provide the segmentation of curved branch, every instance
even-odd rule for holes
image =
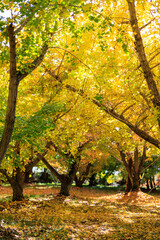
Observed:
[[[136,104],[135,103],[133,104],[132,104],[123,110],[121,114],[120,115],[120,116],[124,116],[122,115],[132,107]]]
[[[128,127],[140,137],[148,142],[152,144],[158,148],[160,148],[160,142],[156,139],[154,138],[144,131],[140,129],[135,125],[134,125],[125,118],[119,114],[114,111],[115,110],[108,107],[102,103],[101,103],[97,100],[89,97],[83,90],[76,89],[76,88],[68,84],[66,84],[65,87],[69,90],[73,92],[75,92],[82,96],[91,101],[102,110],[104,111],[111,116],[121,122],[128,126]],[[58,81],[62,81],[58,78],[57,79]],[[49,74],[49,71],[48,72]]]
[[[14,32],[16,34],[20,32],[26,25],[29,21],[30,21],[31,17],[27,17],[21,24]]]
[[[159,109],[160,109],[160,96],[155,80],[154,82],[153,74],[150,67],[145,53],[143,41],[141,36],[140,29],[138,25],[138,22],[136,14],[135,4],[135,0],[127,0],[129,9],[130,17],[130,21],[133,33],[134,33],[135,44],[135,48],[137,53],[138,58],[140,62],[141,67],[148,86],[149,91],[150,90],[153,97],[152,101],[153,105]],[[157,117],[157,119],[160,127],[160,116]]]
[[[54,169],[48,161],[42,156],[40,156],[42,161],[51,172],[61,181],[62,181],[62,177],[61,174],[58,173],[56,169]]]
[[[144,29],[146,27],[154,21],[156,17],[155,17],[152,19],[141,27],[140,26],[140,30]]]
[[[156,159],[144,169],[143,169],[142,173],[143,172],[147,169],[157,161],[160,159],[160,157],[159,157]]]
[[[40,65],[43,60],[46,53],[48,49],[48,45],[46,44],[44,45],[43,46],[41,50],[41,54],[31,63],[29,67],[26,66],[27,70],[26,72],[26,69],[25,69],[21,71],[18,71],[17,74],[17,78],[18,82],[19,82],[27,76]]]

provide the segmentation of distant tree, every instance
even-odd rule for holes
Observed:
[[[78,165],[81,160],[81,156],[82,152],[85,147],[90,141],[91,140],[88,140],[83,143],[80,143],[78,147],[76,148],[76,152],[74,155],[68,150],[69,151],[65,151],[58,146],[56,146],[53,142],[52,145],[57,153],[65,160],[67,168],[66,169],[66,173],[59,173],[58,170],[53,167],[52,166],[45,158],[46,157],[42,157],[42,159],[41,159],[46,166],[51,172],[51,173],[57,177],[57,178],[61,183],[61,187],[60,194],[63,195],[68,196],[69,194],[70,189],[75,178],[75,177],[77,170]]]

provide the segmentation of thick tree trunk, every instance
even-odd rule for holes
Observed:
[[[140,189],[140,176],[137,174],[135,174],[133,178],[133,182],[132,191],[139,191]]]
[[[127,175],[126,184],[125,193],[127,193],[131,191],[132,191],[132,184],[128,173]]]
[[[125,193],[127,193],[131,191],[132,191],[133,183],[133,177],[132,179],[133,173],[133,161],[131,156],[129,154],[128,156],[128,163],[129,164],[125,165],[127,171],[127,175],[126,184]]]
[[[11,23],[8,27],[8,31],[10,50],[10,73],[9,90],[7,108],[6,115],[5,124],[2,136],[0,143],[0,163],[1,163],[8,147],[12,134],[14,126],[15,118],[16,105],[18,89],[19,82],[17,81],[16,68],[16,42],[14,32],[14,28],[12,24]]]
[[[24,199],[23,192],[23,186],[20,184],[16,182],[15,181],[12,185],[13,193],[13,199],[11,200],[16,201],[22,201]]]
[[[76,176],[75,180],[76,186],[81,188],[82,187],[85,180],[86,179],[78,179]]]
[[[94,174],[90,177],[89,182],[89,186],[92,186],[90,187],[95,186],[96,186],[97,182],[96,181],[96,174]]]
[[[133,191],[139,191],[140,189],[140,180],[139,182],[140,176],[139,175],[135,175],[132,177],[132,181],[130,178],[128,173],[126,183],[125,193],[127,193]]]
[[[26,184],[32,182],[33,178],[33,176],[32,167],[30,170],[26,171],[25,172],[25,180],[24,181]]]
[[[138,152],[138,148],[136,148],[136,150],[134,152],[134,166],[133,170],[134,168],[133,173],[133,182],[132,191],[139,191],[140,189],[140,173],[141,175],[140,168],[139,159]]]
[[[32,173],[32,169],[29,171],[25,172],[25,183],[29,183],[30,175]]]
[[[89,173],[91,167],[91,163],[88,163],[86,169],[86,170],[82,175],[78,177],[75,175],[75,180],[77,188],[78,187],[82,187],[82,186],[86,179]]]
[[[127,193],[131,191],[139,191],[140,189],[140,178],[142,170],[144,163],[145,158],[146,160],[146,145],[144,145],[143,148],[143,153],[140,159],[138,149],[137,147],[134,152],[134,159],[133,156],[129,153],[125,155],[122,151],[120,152],[121,156],[121,158],[125,166],[127,173],[126,187],[125,192]],[[127,155],[127,159],[126,161],[126,157]]]
[[[12,173],[14,174],[12,178],[10,183],[13,190],[13,199],[11,200],[16,201],[22,201],[24,199],[23,192],[24,183],[25,177],[25,173],[23,172],[22,171],[20,168],[16,168],[16,173]]]
[[[71,186],[72,186],[73,181],[72,177],[71,179],[67,176],[63,175],[63,178],[61,180],[61,189],[59,194],[62,195],[67,196],[71,195],[69,194],[70,190]]]
[[[73,181],[75,178],[76,173],[77,169],[77,166],[76,161],[74,162],[73,163],[70,170],[68,174],[64,175],[66,174],[61,175],[61,180],[60,178],[61,183],[61,187],[60,194],[62,195],[69,196],[69,192],[72,185]]]
[[[56,176],[61,183],[61,189],[59,194],[67,196],[69,196],[69,192],[72,185],[74,178],[75,180],[75,175],[77,170],[77,166],[76,161],[74,162],[73,163],[70,170],[68,174],[59,174],[49,163],[43,156],[42,159],[43,162],[51,172],[52,174]]]

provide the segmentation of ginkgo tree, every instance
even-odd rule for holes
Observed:
[[[99,14],[95,14],[96,6],[93,6],[93,14],[91,14],[94,20],[98,22],[102,21],[101,18],[95,19],[96,16],[101,16],[103,18],[109,16],[111,23],[112,21],[111,31],[108,31],[106,35],[101,35],[99,39],[92,50],[90,61],[94,58],[93,67],[95,75],[99,76],[100,87],[101,91],[98,97],[92,101],[98,106],[102,108],[106,113],[127,125],[129,128],[142,138],[159,148],[159,86],[158,82],[159,76],[159,41],[158,43],[159,29],[158,25],[159,15],[157,8],[157,3],[154,1],[129,1],[115,1],[102,2],[99,10]],[[107,23],[104,29],[108,29]],[[98,37],[95,30],[94,34]],[[100,56],[96,54],[100,52]],[[99,3],[97,0],[97,7]],[[95,22],[95,27],[97,26]]]
[[[62,118],[58,120],[56,127],[53,132],[47,131],[46,137],[51,144],[51,149],[47,153],[45,157],[42,157],[42,161],[46,166],[52,173],[52,174],[56,176],[61,183],[61,187],[60,194],[65,195],[69,195],[70,189],[75,178],[79,166],[85,155],[85,151],[89,148],[92,152],[92,141],[93,141],[92,137],[88,134],[89,126],[88,118],[87,114],[83,113],[87,119],[81,115],[84,108],[83,102],[81,108],[81,111],[78,112],[76,107],[77,105],[72,106],[72,109]],[[93,160],[88,160],[91,161]]]
[[[0,4],[0,25],[1,59],[1,69],[2,71],[1,78],[4,82],[9,77],[8,96],[5,123],[0,145],[0,163],[4,156],[11,138],[14,126],[15,118],[17,96],[19,84],[22,80],[30,75],[42,62],[52,42],[52,47],[57,40],[53,41],[58,30],[58,28],[71,19],[71,12],[73,15],[76,9],[77,12],[78,4],[85,1],[77,1],[73,0],[67,1],[49,1],[51,0],[43,1],[42,0],[36,1],[29,1],[21,0],[13,1],[3,0]]]
[[[33,167],[37,165],[37,164],[47,153],[51,145],[50,142],[45,141],[45,136],[47,129],[54,130],[56,122],[59,117],[64,114],[64,109],[63,105],[52,103],[46,104],[38,111],[30,115],[27,119],[23,117],[17,116],[15,126],[12,137],[12,141],[11,141],[5,157],[2,162],[0,169],[0,171],[6,178],[10,184],[13,190],[13,201],[20,201],[24,198],[23,194],[23,190],[25,181],[25,177],[28,172],[30,172]]]
[[[153,161],[153,159],[158,162],[159,158],[159,151],[158,149],[137,136],[137,135],[121,123],[113,119],[107,122],[103,121],[101,124],[103,129],[104,124],[106,131],[102,130],[98,135],[102,134],[99,142],[99,147],[101,151],[105,151],[109,153],[113,157],[112,162],[115,158],[122,165],[124,166],[127,173],[126,186],[126,190],[125,188],[126,193],[133,191],[140,191],[140,182],[143,175],[144,177],[144,169],[147,169],[149,166],[148,161]]]
[[[71,78],[73,83],[69,90],[80,92],[78,93],[89,99],[106,113],[127,125],[133,131],[142,138],[159,148],[158,106],[158,72],[159,44],[156,38],[159,36],[158,23],[159,17],[157,9],[154,2],[134,1],[100,1],[95,1],[89,12],[77,16],[76,20],[80,23],[80,18],[84,17],[83,24],[81,28],[81,39],[75,49],[71,48],[64,49],[64,53],[70,54],[75,61],[75,69],[68,68],[65,72],[66,84],[67,88],[69,88],[67,83],[71,83]],[[82,82],[82,79],[85,79],[85,93],[81,90],[82,85],[77,85]],[[52,72],[52,76],[58,80],[56,72]],[[149,132],[150,127],[153,131]]]

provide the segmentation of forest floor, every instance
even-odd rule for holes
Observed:
[[[160,239],[160,194],[152,195],[152,196],[142,192],[129,194],[127,197],[122,192],[116,191],[112,188],[106,190],[72,187],[70,197],[63,197],[57,196],[59,189],[54,187],[38,186],[31,186],[24,189],[24,194],[29,198],[21,202],[13,202],[9,201],[12,191],[10,187],[0,187],[0,239],[25,239],[29,240],[40,239],[50,239],[85,240],[117,239],[126,240],[130,239],[139,240],[145,240],[149,239],[156,240]]]

